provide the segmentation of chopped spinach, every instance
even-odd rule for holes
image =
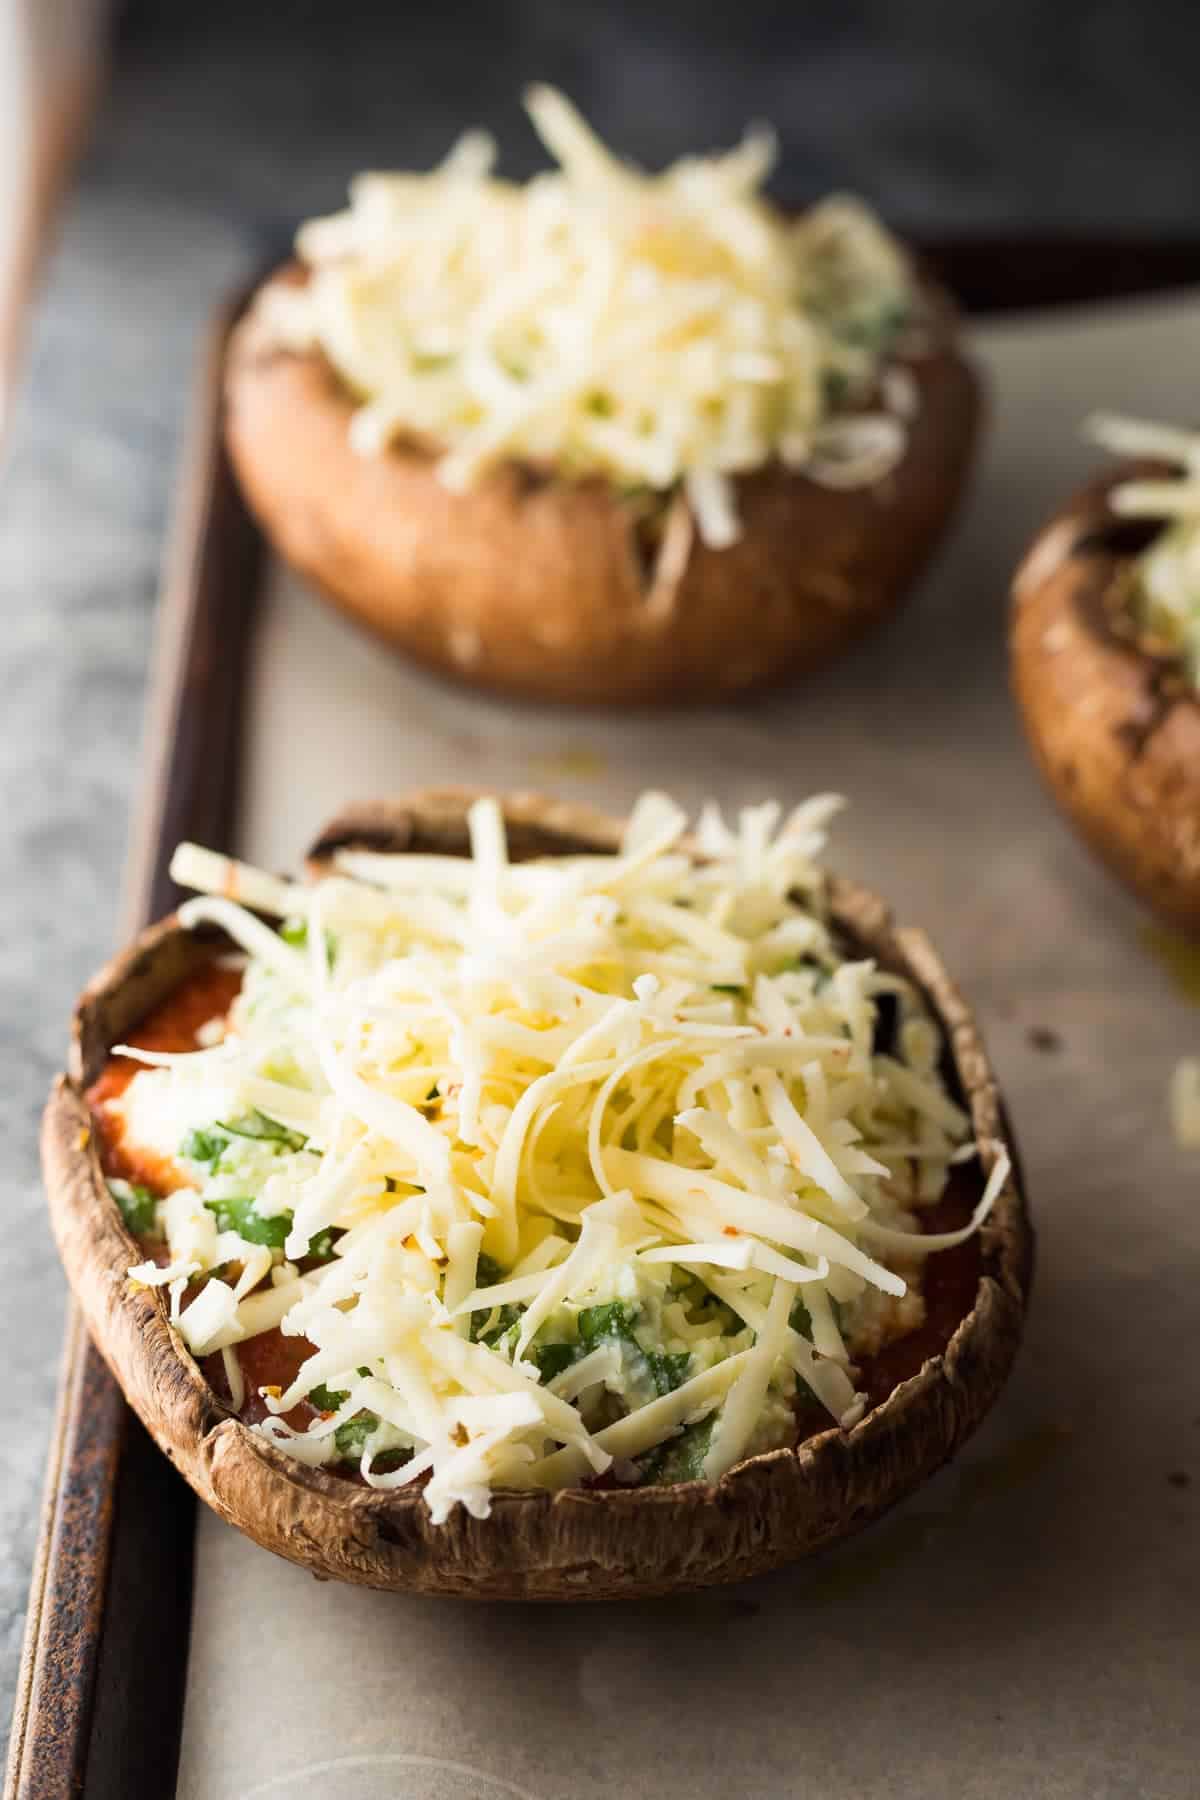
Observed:
[[[291,1225],[291,1215],[286,1213],[273,1216],[259,1215],[254,1198],[238,1196],[209,1200],[204,1203],[215,1216],[219,1231],[233,1230],[248,1242],[283,1249]]]
[[[672,1391],[686,1379],[691,1360],[688,1352],[676,1353],[645,1349],[633,1331],[640,1310],[634,1305],[619,1300],[583,1309],[578,1316],[579,1344],[589,1351],[606,1339],[616,1340],[643,1363],[656,1393],[661,1396]]]
[[[180,1156],[199,1165],[206,1165],[210,1172],[214,1170],[230,1140],[228,1133],[217,1125],[207,1130],[192,1129],[186,1134],[180,1146]]]
[[[147,1188],[123,1181],[115,1180],[108,1183],[109,1190],[119,1209],[126,1226],[135,1237],[143,1237],[154,1235],[156,1228],[156,1197]]]
[[[363,1410],[337,1428],[334,1434],[334,1445],[344,1460],[360,1460],[368,1440],[380,1426],[380,1417],[368,1410]],[[380,1475],[394,1472],[409,1462],[415,1453],[411,1448],[396,1446],[371,1454],[370,1473]]]
[[[632,1336],[632,1328],[637,1315],[637,1308],[622,1301],[614,1301],[581,1309],[578,1316],[578,1329],[580,1341],[590,1351],[606,1338],[628,1338]]]
[[[311,1239],[305,1255],[307,1259],[322,1262],[332,1260],[334,1253],[334,1244],[342,1234],[332,1228],[326,1228]],[[290,1215],[280,1215],[288,1217],[290,1226]]]
[[[911,309],[907,299],[898,297],[883,304],[872,312],[859,312],[834,323],[835,334],[844,342],[872,349],[880,349],[900,333],[910,319]]]
[[[515,1336],[524,1308],[513,1302],[497,1309],[482,1310],[471,1315],[470,1335],[471,1341],[482,1343],[492,1349],[506,1348],[510,1351],[515,1347]],[[513,1341],[506,1345],[502,1341],[513,1332]],[[493,1312],[497,1316],[489,1326]]]
[[[371,1473],[377,1475],[392,1473],[410,1462],[415,1452],[410,1449],[397,1447],[379,1452],[372,1457],[370,1468]]]
[[[510,1303],[498,1308],[482,1308],[471,1313],[469,1333],[471,1342],[480,1342],[494,1349],[501,1347],[501,1341],[518,1324],[525,1307],[515,1303]],[[482,1289],[498,1285],[505,1277],[505,1271],[487,1254],[481,1253],[477,1259],[476,1287]]]
[[[577,1342],[531,1343],[526,1352],[527,1359],[537,1367],[541,1381],[549,1382],[605,1341],[615,1341],[632,1356],[640,1360],[657,1395],[673,1392],[687,1377],[692,1357],[686,1352],[675,1353],[644,1349],[633,1332],[640,1310],[636,1304],[618,1300],[583,1308],[577,1316]],[[490,1311],[480,1309],[471,1315],[470,1339],[511,1356],[525,1306],[511,1303]],[[480,1288],[496,1285],[506,1273],[487,1256],[479,1256],[477,1282]]]
[[[304,1149],[308,1141],[306,1136],[290,1129],[257,1109],[252,1109],[248,1113],[234,1120],[218,1122],[218,1129],[227,1134],[253,1140],[279,1144],[286,1151],[299,1151]]]
[[[229,1121],[219,1121],[207,1129],[192,1129],[185,1134],[180,1146],[180,1156],[214,1173],[233,1137],[276,1144],[284,1151],[298,1151],[304,1149],[308,1140],[303,1134],[293,1131],[255,1108],[245,1115]]]
[[[823,371],[822,378],[823,397],[826,408],[831,411],[835,411],[845,404],[849,398],[851,385],[848,375],[842,369],[830,368]]]
[[[713,1413],[638,1459],[643,1484],[669,1484],[702,1479],[704,1460],[710,1447],[718,1415]]]
[[[526,1353],[538,1369],[540,1380],[544,1383],[548,1383],[570,1366],[577,1358],[577,1346],[568,1343],[556,1342],[543,1345],[532,1344]]]
[[[674,1391],[687,1379],[692,1357],[688,1352],[641,1351],[644,1357],[657,1393],[660,1397]]]
[[[349,1397],[346,1392],[330,1389],[323,1384],[318,1384],[307,1396],[309,1403],[319,1411],[327,1413],[335,1412]]]
[[[334,1434],[334,1442],[339,1453],[346,1458],[360,1457],[367,1439],[378,1429],[380,1421],[377,1415],[368,1410],[363,1410],[337,1428]]]

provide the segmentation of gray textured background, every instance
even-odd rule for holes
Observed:
[[[786,151],[776,188],[792,199],[835,185],[859,188],[905,226],[947,229],[996,225],[1195,228],[1200,12],[1190,4],[968,4],[921,0],[796,7],[749,0],[724,8],[534,0],[483,7],[443,0],[429,12],[352,4],[145,4],[126,8],[113,80],[66,212],[38,305],[0,481],[0,763],[5,799],[0,828],[6,878],[0,900],[0,1116],[6,1134],[3,1369],[20,1420],[0,1440],[0,1719],[9,1713],[55,1380],[64,1295],[43,1214],[35,1159],[36,1114],[61,1050],[71,997],[112,940],[127,821],[138,761],[142,697],[163,528],[197,331],[216,296],[282,238],[297,214],[338,203],[347,174],[364,163],[424,163],[441,153],[460,123],[496,128],[518,173],[536,159],[515,96],[531,76],[562,82],[626,149],[651,161],[733,137],[747,120],[765,117],[779,125]]]

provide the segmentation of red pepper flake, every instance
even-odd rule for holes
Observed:
[[[741,1234],[738,1228],[727,1225],[722,1228],[723,1235],[735,1238],[739,1237]]]

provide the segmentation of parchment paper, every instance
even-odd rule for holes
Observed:
[[[320,1584],[201,1513],[181,1783],[186,1800],[339,1795],[346,1799],[640,1796],[687,1800],[802,1794],[844,1800],[1014,1796],[1061,1800],[1200,1794],[1200,1375],[1196,1351],[1200,1160],[1176,1150],[1165,1127],[1165,1083],[1176,1056],[1200,1048],[1200,1023],[1146,944],[1139,912],[1079,848],[1036,784],[1008,698],[1002,649],[1007,580],[1032,529],[1096,457],[1076,439],[1081,416],[1101,403],[1179,418],[1194,406],[1200,307],[1192,301],[987,327],[975,339],[992,385],[993,429],[972,498],[955,539],[907,612],[828,674],[779,696],[700,714],[628,718],[511,708],[455,692],[389,659],[275,570],[254,654],[241,849],[269,865],[288,866],[322,819],[346,799],[446,779],[537,787],[620,807],[651,779],[691,804],[712,793],[727,804],[838,788],[854,802],[835,834],[833,861],[884,890],[902,918],[927,924],[981,1013],[1022,1142],[1040,1239],[1038,1278],[1026,1345],[1007,1395],[958,1463],[882,1524],[818,1561],[741,1587],[673,1601],[555,1611],[400,1598]]]

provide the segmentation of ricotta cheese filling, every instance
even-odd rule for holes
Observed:
[[[760,129],[727,154],[686,157],[655,176],[643,173],[609,153],[561,93],[540,85],[525,95],[529,116],[558,167],[520,186],[493,176],[495,145],[478,131],[463,137],[440,166],[425,175],[365,173],[353,182],[347,211],[302,226],[296,250],[310,277],[304,285],[269,284],[258,315],[273,340],[296,351],[319,350],[357,400],[350,441],[367,455],[403,436],[440,450],[439,475],[449,489],[464,490],[501,460],[524,459],[570,477],[597,474],[636,497],[683,487],[704,542],[720,548],[740,535],[732,477],[776,460],[832,487],[867,485],[882,480],[903,455],[917,388],[895,351],[920,342],[920,300],[906,254],[868,210],[852,198],[833,198],[794,219],[778,211],[761,191],[775,157],[774,137]]]
[[[114,1180],[113,1195],[152,1255],[129,1271],[133,1282],[167,1289],[180,1336],[197,1358],[222,1351],[235,1406],[242,1388],[237,1346],[274,1329],[307,1347],[291,1384],[261,1390],[268,1415],[253,1428],[307,1464],[352,1466],[375,1488],[417,1481],[437,1521],[458,1504],[484,1517],[496,1488],[551,1488],[599,1478],[623,1482],[714,1481],[745,1456],[794,1441],[803,1409],[849,1428],[866,1405],[855,1361],[921,1321],[924,1259],[965,1240],[987,1215],[1008,1173],[999,1157],[971,1222],[956,1232],[921,1233],[919,1215],[942,1195],[951,1165],[975,1154],[967,1117],[945,1088],[940,1031],[910,982],[841,950],[827,921],[818,858],[836,799],[812,799],[782,820],[775,804],[746,809],[733,829],[709,808],[688,840],[684,813],[662,795],[639,800],[617,851],[512,863],[499,803],[481,798],[469,810],[471,857],[340,851],[323,880],[294,885],[188,844],[177,851],[172,874],[200,894],[180,910],[184,926],[220,925],[244,955],[243,984],[228,1014],[190,1054],[117,1047],[142,1067],[106,1108],[123,1141],[174,1172],[165,1197]]]
[[[1110,500],[1114,510],[1123,516],[1161,521],[1163,529],[1136,559],[1133,601],[1137,627],[1153,649],[1177,659],[1191,682],[1200,688],[1200,432],[1103,414],[1089,421],[1092,436],[1118,455],[1159,458],[1175,466],[1177,473],[1166,478],[1132,481],[1115,488]]]

